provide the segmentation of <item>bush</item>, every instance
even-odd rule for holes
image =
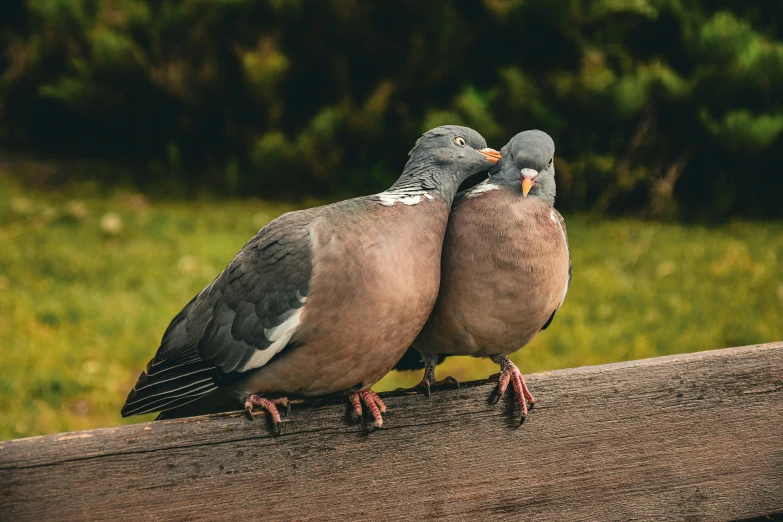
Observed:
[[[781,176],[771,176],[783,159],[783,103],[782,7],[771,2],[628,0],[525,2],[521,0],[432,1],[185,0],[160,2],[151,0],[33,0],[4,3],[0,10],[0,41],[5,52],[0,60],[0,140],[5,147],[47,154],[109,158],[135,164],[133,179],[139,186],[198,186],[225,193],[288,197],[305,194],[342,196],[382,189],[395,179],[415,138],[424,130],[444,122],[475,126],[497,149],[520,129],[541,128],[552,134],[558,145],[559,206],[565,209],[713,219],[740,212],[750,216],[780,216]]]

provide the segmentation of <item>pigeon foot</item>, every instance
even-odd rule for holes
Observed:
[[[508,387],[511,382],[521,411],[520,425],[524,423],[529,410],[533,408],[535,404],[535,399],[527,387],[523,376],[519,370],[513,362],[505,356],[492,357],[492,360],[498,363],[501,367],[501,371],[497,386],[490,397],[490,402],[497,403]]]
[[[450,389],[459,388],[459,382],[451,376],[446,377],[440,381],[435,381],[435,368],[438,362],[438,355],[424,355],[425,368],[425,372],[421,382],[415,387],[419,389],[423,389],[426,397],[430,398],[432,389]]]
[[[429,380],[426,375],[421,382],[415,387],[419,389],[423,389],[427,398],[431,397],[431,390],[439,390],[460,389],[460,384],[456,379],[450,376],[448,376],[439,381],[434,381],[434,376],[433,374]]]
[[[290,415],[291,407],[290,402],[286,397],[270,400],[262,397],[256,394],[250,394],[245,401],[245,408],[251,421],[254,420],[253,413],[253,408],[257,406],[265,410],[269,413],[273,427],[273,433],[280,436],[281,430],[281,425],[282,421],[277,406],[281,406],[286,408],[286,415]]]
[[[374,419],[374,426],[378,428],[382,427],[383,423],[382,413],[386,413],[386,405],[376,392],[369,390],[364,390],[350,394],[350,401],[353,407],[353,410],[357,417],[362,418],[362,402],[370,411]]]
[[[439,390],[460,389],[460,384],[456,379],[450,376],[446,377],[440,381],[434,381],[434,375],[432,380],[428,380],[426,374],[425,377],[416,385],[410,388],[398,388],[394,390],[395,392],[408,393],[424,393],[427,398],[429,399],[431,390]]]

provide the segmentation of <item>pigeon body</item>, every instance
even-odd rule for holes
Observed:
[[[360,212],[342,219],[332,216],[332,212],[343,213],[341,206],[329,210],[310,224],[314,254],[310,293],[299,317],[295,347],[272,365],[263,366],[232,387],[241,395],[250,392],[273,392],[284,390],[293,395],[322,395],[341,390],[360,390],[368,388],[386,374],[402,355],[400,344],[411,343],[431,312],[439,286],[439,257],[450,206],[441,198],[434,198],[400,211],[399,207],[370,204]],[[342,278],[334,277],[338,268]]]
[[[498,153],[486,147],[484,139],[470,128],[447,126],[431,130],[419,139],[399,180],[386,192],[283,215],[260,230],[241,250],[227,268],[173,319],[155,356],[130,393],[122,412],[123,416],[162,410],[164,418],[201,413],[222,394],[244,402],[249,410],[256,404],[268,409],[277,423],[275,404],[262,396],[317,396],[343,391],[360,393],[371,410],[369,388],[393,367],[422,327],[436,299],[440,278],[440,256],[450,207],[458,186],[466,177],[489,168],[497,161]]]
[[[563,222],[556,210],[544,201],[529,199],[500,188],[471,197],[472,191],[456,205],[451,218],[453,225],[449,230],[445,247],[441,292],[430,319],[415,341],[414,346],[423,353],[478,356],[509,355],[530,342],[559,308],[565,296],[568,281],[569,257]],[[503,228],[496,228],[497,223],[503,223]]]
[[[523,391],[524,381],[516,382],[518,371],[506,357],[529,343],[540,330],[547,327],[564,301],[571,276],[571,266],[565,223],[554,207],[555,185],[553,164],[554,144],[549,136],[540,131],[526,131],[515,136],[502,150],[502,158],[487,180],[458,195],[454,204],[444,243],[440,293],[431,315],[412,345],[429,371],[424,380],[434,381],[433,367],[447,355],[467,355],[491,358],[503,366]],[[409,352],[401,361],[399,369],[410,368],[416,356]],[[524,412],[526,408],[523,399],[520,404]]]

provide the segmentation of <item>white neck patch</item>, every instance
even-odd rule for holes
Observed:
[[[429,192],[423,191],[386,191],[379,194],[378,195],[381,204],[385,206],[392,206],[397,202],[410,206],[419,204],[422,200],[432,200],[433,196]]]
[[[488,179],[478,184],[467,191],[467,197],[472,198],[477,197],[486,192],[499,189],[498,185],[490,183]]]

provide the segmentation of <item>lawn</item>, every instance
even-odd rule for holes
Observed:
[[[171,201],[151,200],[135,193],[100,195],[94,190],[69,190],[57,195],[25,192],[8,180],[0,182],[0,439],[136,422],[152,417],[120,418],[119,410],[129,389],[153,352],[169,320],[232,259],[236,252],[257,229],[292,206],[255,200],[203,199]],[[783,224],[736,222],[717,228],[620,220],[604,221],[566,215],[575,273],[566,303],[549,329],[512,358],[527,373],[783,339],[783,269],[778,261],[783,255]],[[458,358],[439,368],[439,377],[449,374],[460,380],[482,378],[498,370],[488,361]],[[375,387],[380,390],[415,384],[420,375],[391,373]]]

